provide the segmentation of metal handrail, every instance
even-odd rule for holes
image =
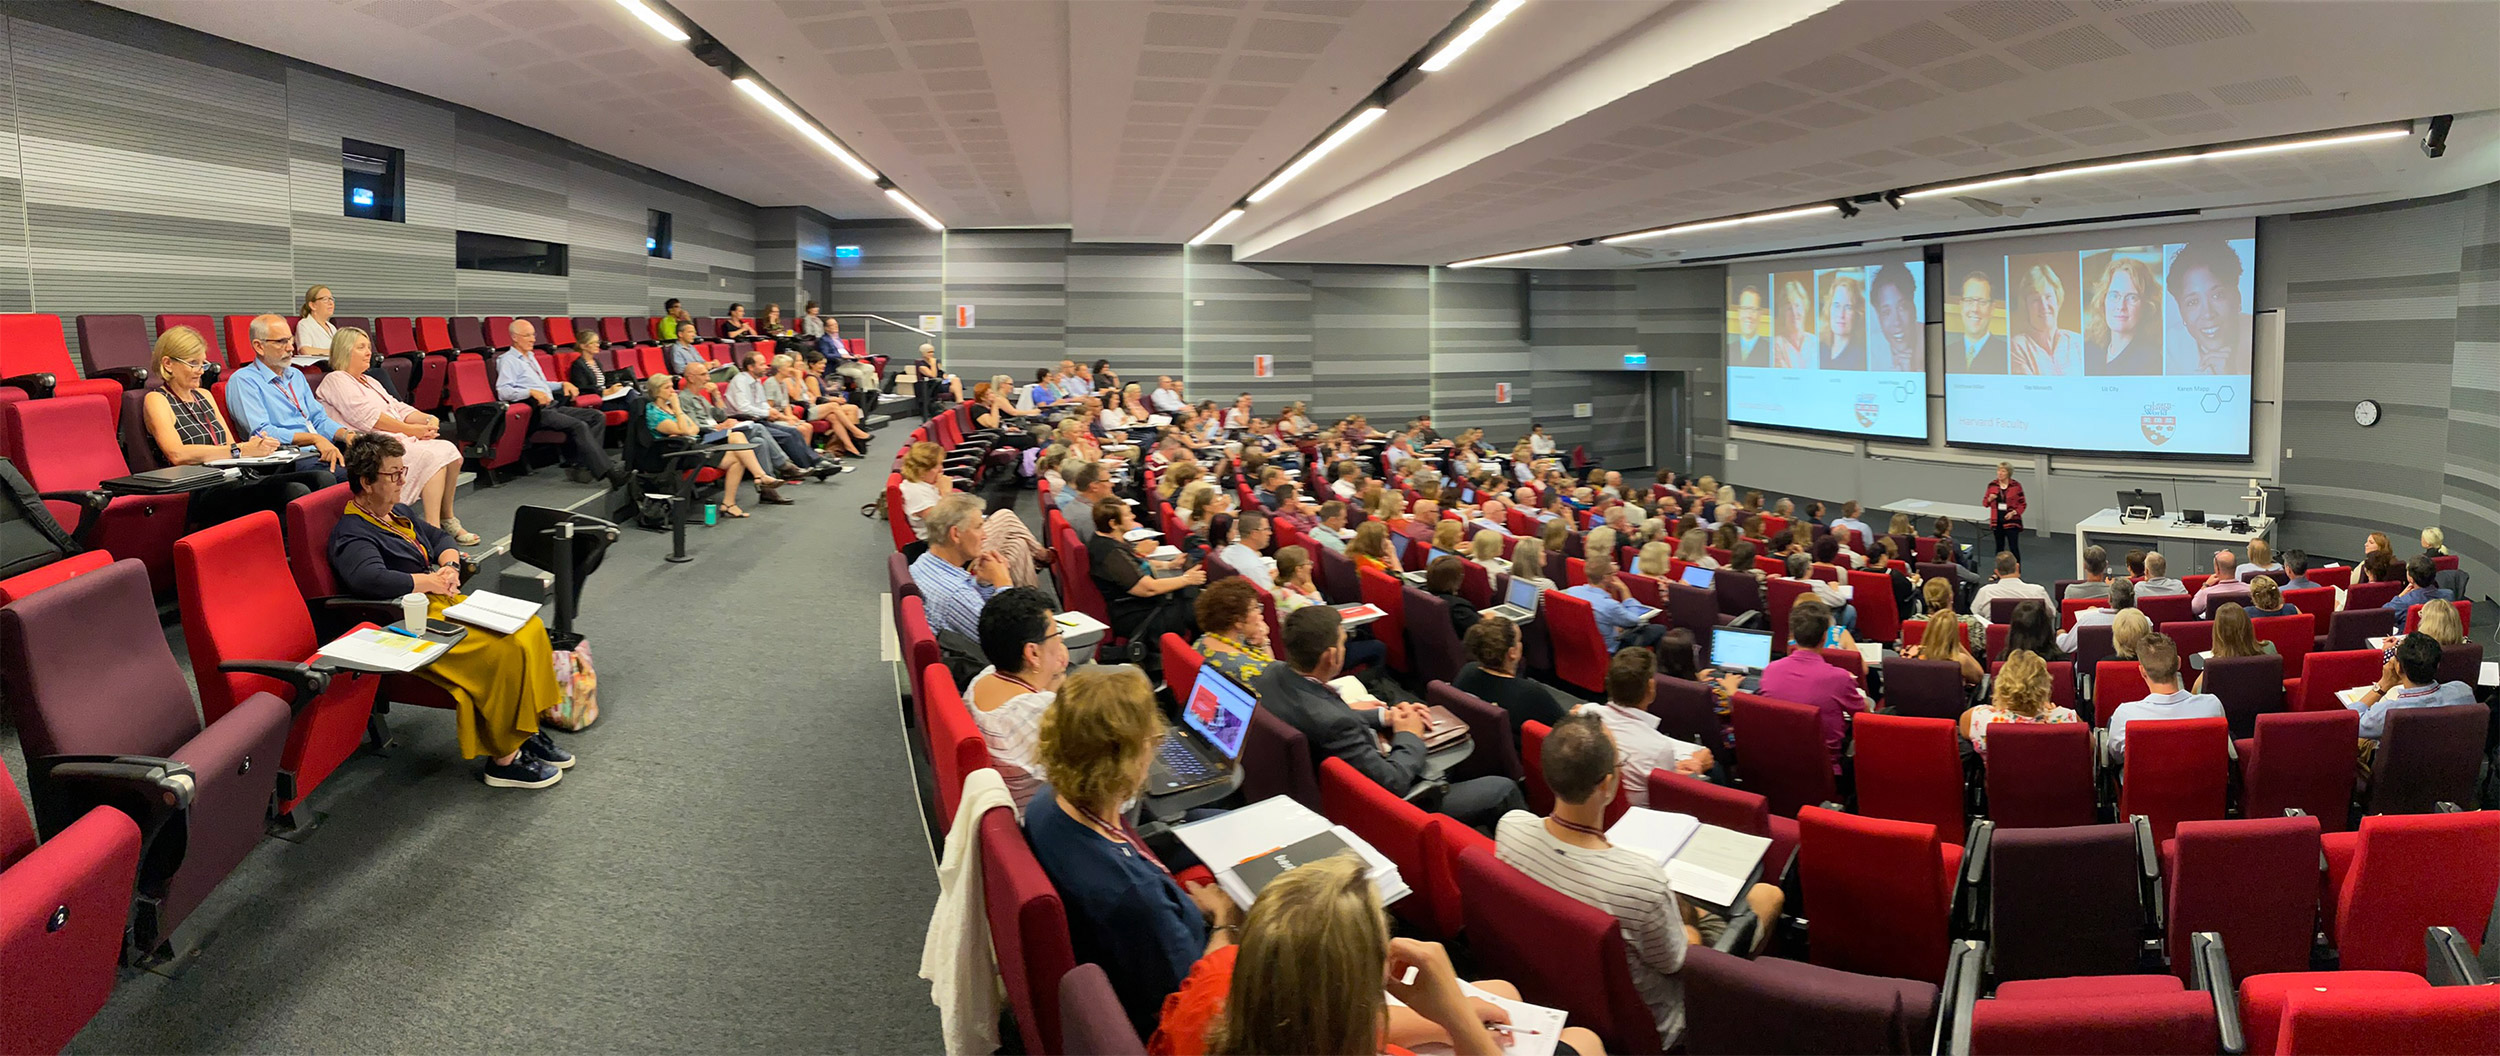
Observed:
[[[831,313],[819,312],[823,317],[836,319],[845,318],[876,320],[928,337],[938,337],[936,333],[880,315],[869,313]]]

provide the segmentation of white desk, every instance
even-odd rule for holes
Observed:
[[[1902,499],[1876,505],[1877,509],[1910,514],[1914,517],[1932,518],[1938,516],[1950,517],[1958,522],[1985,527],[1988,517],[1988,509],[1977,505],[1915,499]]]
[[[2106,508],[2076,523],[2076,568],[2081,570],[2084,549],[2090,545],[2089,536],[2115,536],[2154,541],[2156,550],[2160,541],[2177,540],[2190,542],[2201,548],[2205,543],[2236,550],[2250,539],[2268,537],[2273,519],[2265,517],[2251,518],[2248,532],[2234,532],[2212,528],[2202,524],[2182,524],[2175,521],[2175,514],[2166,514],[2150,520],[2121,520],[2117,508]],[[2170,567],[2174,575],[2189,574],[2209,567],[2209,558],[2203,553],[2186,554],[2170,555]]]

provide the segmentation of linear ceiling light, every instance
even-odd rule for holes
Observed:
[[[673,42],[684,43],[691,39],[688,33],[639,0],[616,0],[617,4],[655,32]]]
[[[1547,247],[1495,255],[1454,262],[1447,266],[1453,269],[1486,266],[1522,259],[1566,252],[1572,247],[1565,245]]]
[[[1605,238],[1600,241],[1606,244],[1615,244],[1771,221],[1814,216],[1829,216],[1839,211],[1836,205],[1824,204],[1767,213],[1683,224]]]
[[[947,227],[898,188],[889,187],[884,190],[885,195],[900,205],[931,230],[943,232]]]
[[[1241,217],[1247,211],[1243,208],[1236,207],[1229,210],[1188,241],[1185,245],[1194,246],[1204,244],[1220,231]]]
[[[1524,4],[1526,0],[1498,0],[1459,34],[1418,67],[1425,72],[1437,72],[1449,66],[1513,12]]]
[[[800,134],[834,157],[862,179],[873,183],[881,179],[878,173],[809,120],[804,117],[757,81],[749,77],[738,77],[732,82],[743,92],[758,103],[778,116]]]
[[[1357,112],[1344,124],[1247,197],[1247,201],[1254,203],[1263,201],[1349,139],[1374,123],[1385,114],[1385,107],[1371,106]]]
[[[2030,181],[2159,167],[2203,160],[2217,160],[2382,140],[2410,135],[2410,128],[2398,127],[2365,132],[2260,144],[2250,146],[2139,158],[2069,167],[1904,192],[1905,199],[1951,196]]]

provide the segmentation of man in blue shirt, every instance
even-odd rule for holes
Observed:
[[[529,321],[517,319],[510,324],[511,347],[497,356],[495,387],[497,398],[508,403],[528,401],[534,407],[531,429],[561,432],[566,459],[570,462],[567,478],[584,484],[607,478],[620,487],[625,479],[624,467],[613,466],[604,450],[605,421],[601,410],[574,406],[569,402],[579,392],[570,382],[551,382],[542,374],[534,358],[535,328]]]
[[[2437,640],[2419,631],[2406,635],[2398,645],[2394,657],[2387,661],[2378,682],[2347,708],[2362,712],[2359,728],[2361,737],[2376,740],[2384,735],[2387,714],[2391,709],[2474,704],[2472,689],[2463,682],[2442,682],[2437,678],[2444,649]]]
[[[2437,568],[2428,556],[2417,556],[2407,563],[2408,589],[2386,602],[2383,607],[2401,612],[2432,600],[2455,600],[2452,592],[2436,585]]]
[[[302,374],[291,362],[294,352],[293,338],[283,318],[276,315],[261,315],[248,325],[256,359],[230,376],[227,386],[227,404],[247,432],[272,438],[282,444],[312,447],[323,464],[335,470],[343,461],[340,446],[351,442],[356,431],[329,418]]]
[[[929,548],[911,564],[911,576],[924,598],[927,618],[933,630],[950,630],[977,639],[981,611],[992,595],[1013,585],[1004,563],[997,553],[985,550],[984,523],[981,499],[960,492],[940,500],[922,515]]]
[[[1667,633],[1665,628],[1650,623],[1643,617],[1648,608],[1631,599],[1628,587],[1621,582],[1611,557],[1593,554],[1584,561],[1586,584],[1563,591],[1566,595],[1589,602],[1600,632],[1607,638],[1610,654],[1626,646],[1655,646]]]
[[[1864,550],[1871,546],[1875,533],[1861,518],[1862,507],[1859,502],[1853,500],[1843,503],[1841,516],[1831,521],[1830,526],[1836,534],[1845,528],[1857,534],[1848,541],[1847,545],[1853,550]]]
[[[766,431],[790,462],[813,477],[820,478],[840,471],[840,463],[820,456],[810,445],[813,434],[812,425],[784,408],[775,406],[773,399],[775,382],[769,380],[772,368],[769,357],[760,352],[750,352],[741,365],[743,369],[731,378],[724,392],[724,399],[731,417],[752,422]]]

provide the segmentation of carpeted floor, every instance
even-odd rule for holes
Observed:
[[[746,503],[754,518],[691,532],[692,564],[663,564],[668,536],[629,530],[587,586],[579,626],[590,637],[601,675],[603,716],[590,731],[558,738],[581,759],[560,785],[541,791],[487,789],[458,757],[450,714],[402,707],[391,715],[400,744],[390,757],[352,760],[312,800],[329,821],[304,845],[268,840],[185,926],[185,937],[207,936],[198,961],[178,979],[128,976],[72,1052],[925,1052],[939,1047],[935,1015],[915,968],[936,887],[879,628],[887,527],[859,516],[906,426],[888,427],[858,473],[790,490],[791,508]],[[513,489],[462,507],[472,528]]]

